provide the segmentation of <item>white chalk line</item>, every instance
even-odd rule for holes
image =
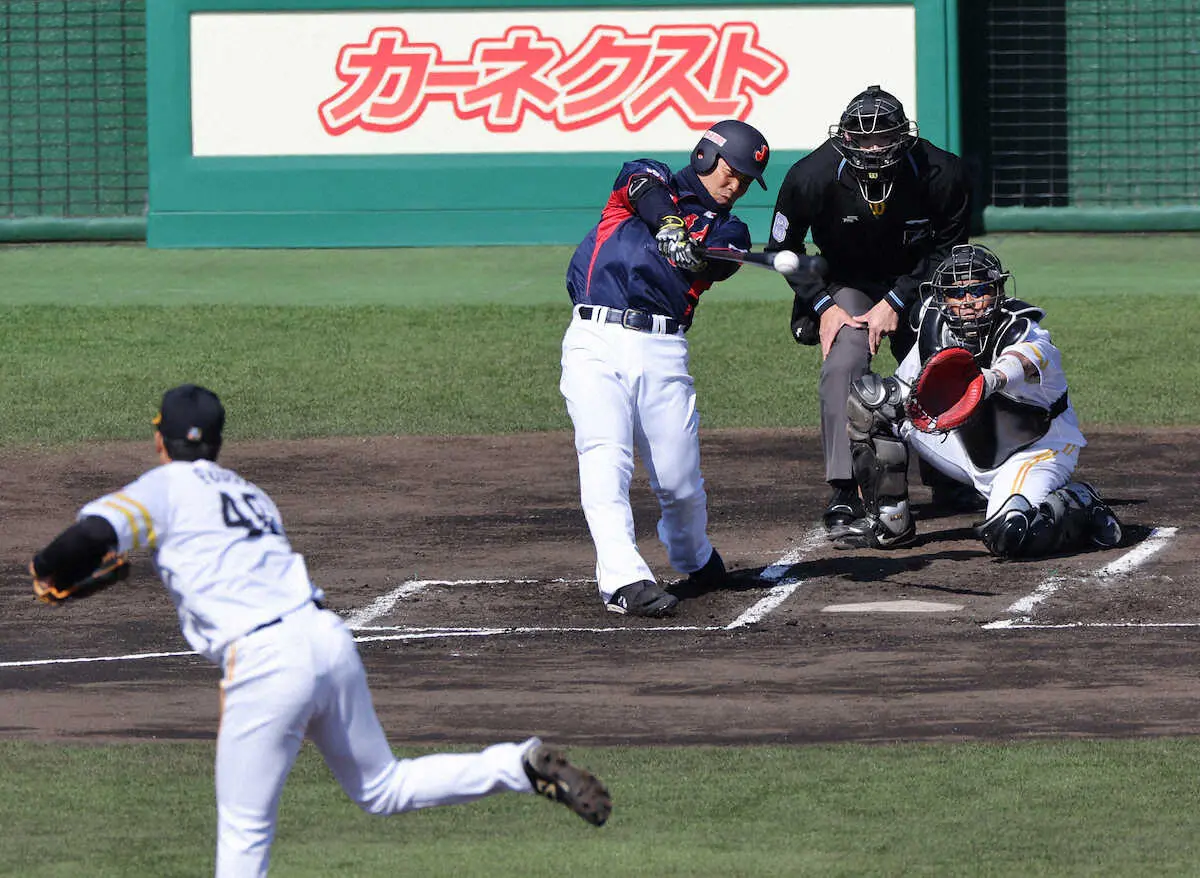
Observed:
[[[818,527],[810,531],[798,546],[790,550],[775,562],[767,567],[758,576],[764,581],[777,583],[766,595],[723,628],[726,630],[732,630],[760,622],[786,600],[803,584],[804,580],[783,578],[787,571],[802,560],[806,555],[824,541],[824,533],[822,528]]]
[[[736,629],[759,621],[786,599],[802,584],[799,580],[781,580],[785,572],[797,563],[815,544],[819,531],[813,531],[800,546],[784,554],[778,561],[764,569],[759,578],[776,584],[767,595],[729,624],[724,626],[582,627],[549,627],[527,626],[493,627],[437,627],[371,626],[371,622],[390,612],[398,602],[421,592],[431,586],[491,585],[502,584],[536,584],[537,580],[480,579],[466,580],[413,580],[402,583],[364,607],[345,616],[347,627],[358,632],[380,632],[354,637],[356,643],[364,643],[444,638],[542,634],[581,633],[610,634],[686,632],[703,632]],[[22,668],[48,665],[124,661],[196,656],[194,651],[153,652],[111,656],[29,660],[0,662],[0,668]],[[557,578],[553,583],[595,583],[591,580]]]
[[[485,628],[456,628],[406,629],[399,627],[392,629],[398,633],[360,636],[354,638],[357,643],[444,638],[531,634],[589,633],[604,634],[632,634],[641,633],[715,631],[723,630],[724,626],[656,626],[649,628],[641,628],[621,626],[609,627],[548,627],[520,626]]]
[[[156,652],[142,653],[114,656],[101,656],[13,661],[0,662],[0,668],[15,668],[67,664],[73,664],[122,661],[132,661],[149,659],[194,656],[199,655],[193,651],[179,651],[177,652]]]
[[[1151,557],[1165,547],[1178,531],[1178,527],[1160,527],[1152,530],[1146,539],[1120,557],[1095,571],[1076,577],[1050,576],[1037,586],[1034,592],[1016,601],[1004,611],[1010,614],[1016,614],[1014,618],[999,620],[980,626],[986,630],[995,630],[1037,627],[1163,627],[1186,626],[1194,623],[1142,623],[1114,624],[1066,623],[1054,625],[1032,624],[1032,614],[1035,607],[1046,600],[1068,582],[1085,583],[1127,574],[1137,569]]]

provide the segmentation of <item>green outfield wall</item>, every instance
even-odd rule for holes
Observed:
[[[148,240],[152,246],[425,246],[467,244],[542,244],[575,242],[594,223],[621,162],[645,153],[682,164],[699,131],[667,155],[637,151],[633,146],[621,152],[529,153],[378,155],[200,156],[193,154],[192,59],[189,53],[189,26],[197,14],[262,10],[266,4],[249,0],[180,0],[149,6],[148,52],[151,174]],[[916,4],[767,2],[724,2],[659,3],[654,11],[663,17],[681,9],[703,19],[705,6],[786,9],[852,7],[872,12],[902,4],[915,8],[917,89],[923,131],[935,141],[955,144],[954,94],[945,59],[953,56],[953,15],[944,0],[917,0]],[[739,204],[739,214],[749,223],[756,238],[765,240],[775,193],[755,190]],[[358,0],[283,0],[270,6],[291,11],[357,11],[371,7]],[[505,10],[512,5],[504,0],[432,0],[411,8],[444,10],[447,15],[490,8]],[[821,141],[815,138],[802,149],[777,149],[767,176],[777,182],[790,164]],[[580,11],[558,0],[533,0],[522,9]],[[614,2],[588,4],[601,17],[627,8]],[[779,143],[780,133],[763,124],[769,140]],[[795,33],[794,44],[804,46],[804,33]],[[855,34],[845,34],[846,47],[854,46]],[[390,12],[407,5],[389,4]]]
[[[267,12],[421,11],[450,17],[473,11],[597,10],[597,17],[643,9],[612,3],[575,7],[539,0],[520,7],[441,0],[415,5],[317,0],[9,0],[0,6],[0,241],[146,239],[156,246],[326,246],[568,242],[594,218],[600,194],[629,150],[457,154],[452,145],[420,155],[205,156],[192,153],[189,21],[196,15]],[[1200,52],[1200,5],[1190,0],[939,0],[664,3],[650,13],[744,8],[748,10],[911,9],[915,19],[916,107],[923,136],[964,154],[976,183],[976,231],[1200,230]],[[830,77],[862,60],[846,49],[827,75],[811,76],[799,104],[845,95]],[[755,191],[742,202],[757,239],[763,236],[772,194]],[[783,147],[773,156],[768,176],[774,187],[786,166],[807,149]],[[787,34],[799,46],[814,37],[802,32]],[[673,150],[653,154],[670,160]]]

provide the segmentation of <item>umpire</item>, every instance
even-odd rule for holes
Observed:
[[[867,372],[884,336],[888,336],[893,356],[900,362],[915,340],[910,322],[920,285],[955,245],[968,241],[971,193],[961,159],[918,136],[917,122],[909,120],[899,99],[874,84],[852,99],[825,143],[791,166],[779,190],[767,250],[805,251],[805,238],[811,228],[813,243],[830,265],[824,286],[788,279],[795,294],[791,324],[794,339],[802,345],[821,344],[822,362],[818,388],[825,474],[833,492],[822,519],[827,530],[847,523],[865,514],[855,486],[845,412],[851,383]],[[933,500],[961,504],[965,498],[948,495]]]

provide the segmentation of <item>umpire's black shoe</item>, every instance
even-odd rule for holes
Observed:
[[[971,485],[956,483],[943,485],[935,485],[931,490],[931,506],[938,511],[947,514],[959,514],[983,512],[987,507],[987,499]]]
[[[607,821],[612,809],[611,797],[605,785],[591,773],[570,763],[562,751],[544,744],[538,744],[525,753],[524,760],[524,770],[535,792],[551,800],[563,804],[591,824],[601,826]]]
[[[642,580],[622,587],[616,591],[606,604],[607,610],[613,613],[652,618],[666,616],[673,613],[678,603],[678,599],[661,588],[653,581]]]
[[[823,524],[827,532],[831,532],[839,528],[847,526],[866,515],[866,511],[856,489],[835,485],[833,492],[822,517]]]

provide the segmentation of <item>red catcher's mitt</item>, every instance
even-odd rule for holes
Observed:
[[[914,384],[906,406],[908,416],[916,428],[927,433],[944,433],[961,426],[973,415],[984,396],[984,378],[970,351],[962,347],[947,347],[936,352],[924,364]]]

